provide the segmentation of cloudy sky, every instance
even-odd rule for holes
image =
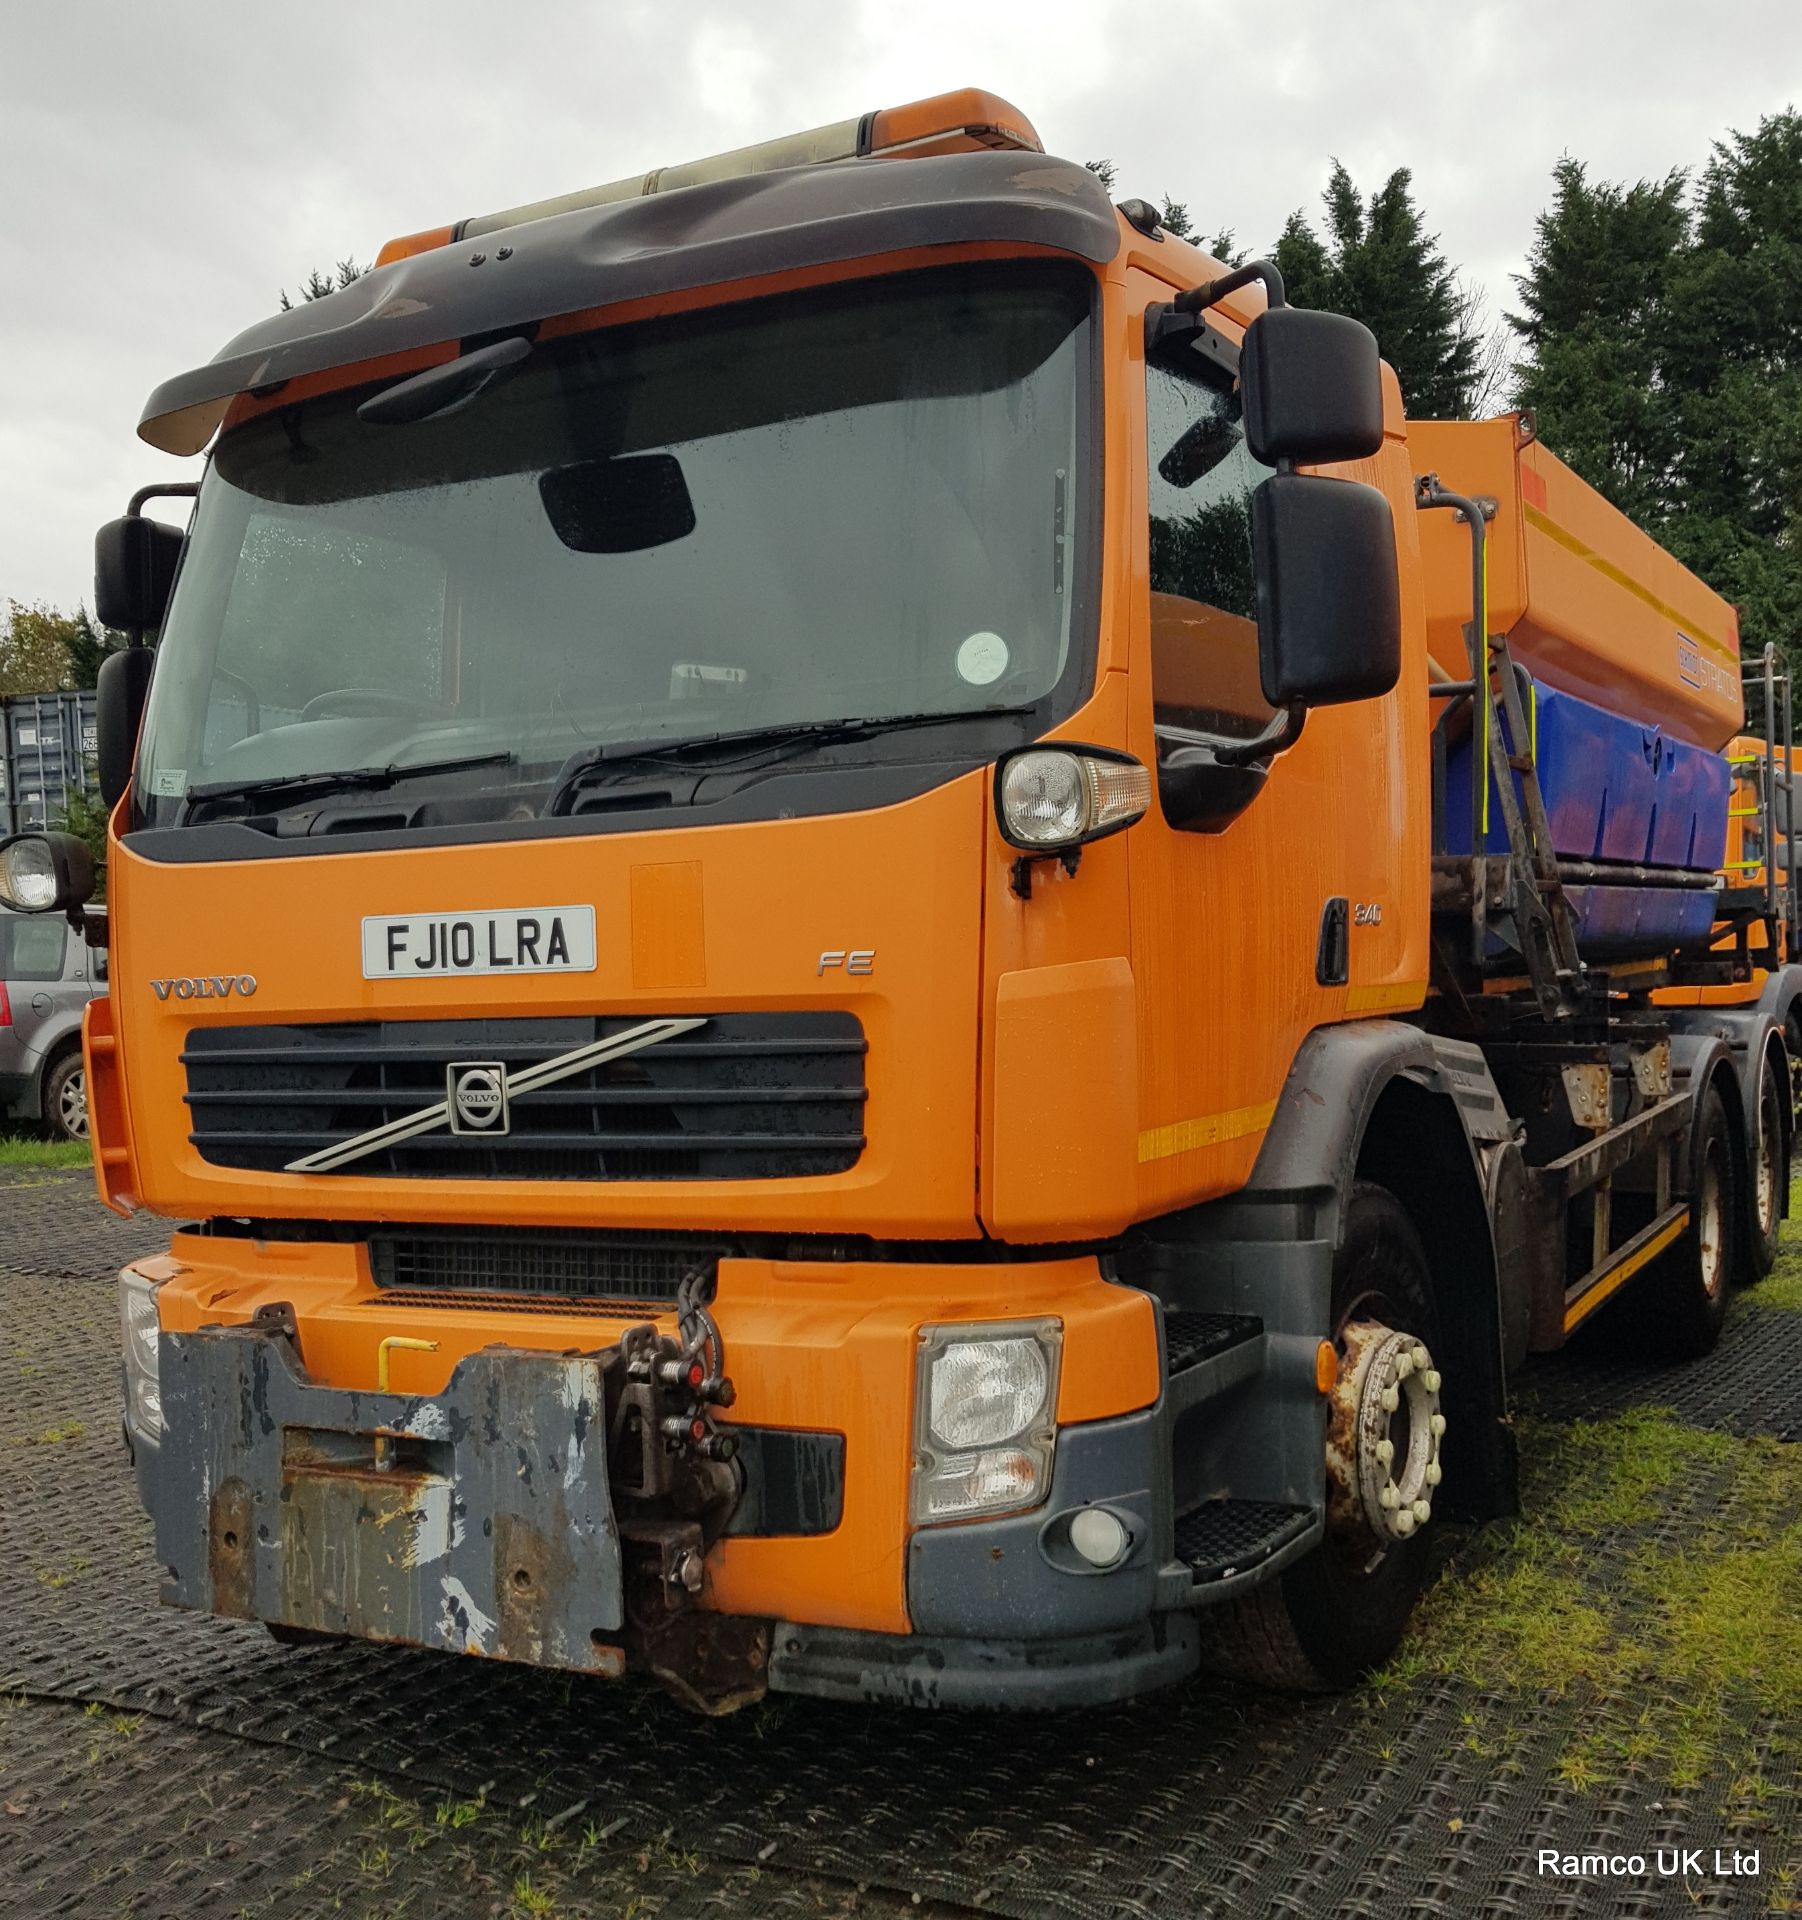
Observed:
[[[1128,6],[1116,0],[1044,0],[1004,8],[975,0],[636,0],[484,5],[475,0],[319,0],[282,8],[202,0],[157,9],[114,0],[0,0],[0,549],[0,597],[70,606],[91,593],[91,532],[141,483],[198,469],[148,450],[133,435],[144,397],[159,379],[205,359],[315,266],[349,255],[366,262],[387,237],[972,83],[1004,94],[1031,116],[1052,152],[1118,161],[1121,192],[1185,198],[1201,226],[1266,245],[1295,206],[1316,207],[1331,154],[1368,187],[1405,164],[1451,259],[1505,306],[1557,158],[1568,149],[1608,178],[1651,177],[1705,158],[1711,139],[1802,99],[1802,5],[1796,0],[1720,0],[1705,10],[1673,0],[1247,0]]]

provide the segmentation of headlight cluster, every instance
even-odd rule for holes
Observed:
[[[120,1277],[120,1303],[123,1340],[126,1417],[133,1434],[148,1440],[157,1440],[163,1431],[158,1344],[160,1328],[156,1296],[157,1285],[127,1268]]]
[[[1091,747],[1032,747],[1005,757],[997,766],[996,809],[1002,832],[1011,845],[1031,852],[1056,853],[1105,836],[1136,822],[1149,809],[1152,782],[1145,766],[1129,756]]]
[[[1048,1493],[1055,1440],[1056,1393],[1062,1334],[1061,1323],[1054,1321],[993,1326],[947,1325],[921,1329],[917,1377],[915,1451],[911,1514],[918,1524],[1035,1506]]]
[[[0,901],[22,912],[41,912],[54,905],[57,888],[57,871],[48,842],[41,836],[20,836],[0,849]]]
[[[76,909],[88,902],[94,881],[93,858],[85,843],[67,832],[23,833],[0,841],[0,904],[24,913],[42,913],[57,908]]]

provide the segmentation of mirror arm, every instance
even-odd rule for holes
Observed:
[[[1149,358],[1206,338],[1210,331],[1200,316],[1226,296],[1256,280],[1264,284],[1269,310],[1287,305],[1281,273],[1273,264],[1259,259],[1229,273],[1177,294],[1171,301],[1149,305],[1145,311],[1146,349]],[[1208,355],[1236,379],[1238,370],[1238,349],[1217,335],[1211,336],[1216,350]]]
[[[154,483],[141,488],[133,494],[126,510],[126,518],[141,517],[144,505],[151,499],[161,497],[196,497],[199,490],[199,482],[178,482]]]
[[[1281,308],[1287,304],[1284,285],[1280,271],[1271,263],[1261,259],[1248,262],[1240,268],[1177,294],[1172,304],[1177,313],[1192,314],[1206,310],[1233,292],[1257,280],[1265,287],[1268,309]]]
[[[1259,734],[1247,740],[1210,742],[1216,763],[1230,767],[1245,767],[1270,758],[1292,746],[1303,732],[1307,710],[1305,702],[1298,699],[1291,702],[1271,720]]]

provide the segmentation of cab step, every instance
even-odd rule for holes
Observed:
[[[1171,1418],[1262,1373],[1265,1362],[1264,1322],[1257,1316],[1166,1310],[1164,1316],[1164,1360],[1166,1408]]]
[[[1164,1317],[1166,1374],[1173,1374],[1263,1333],[1259,1317],[1218,1313],[1167,1311]]]
[[[1290,1559],[1317,1534],[1323,1523],[1319,1509],[1251,1500],[1215,1499],[1176,1518],[1173,1544],[1177,1560],[1187,1568],[1194,1588],[1209,1587],[1253,1571],[1280,1554]]]

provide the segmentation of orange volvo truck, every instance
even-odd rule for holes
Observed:
[[[1705,1350],[1760,1244],[1755,1167],[1788,1165],[1788,1103],[1760,1130],[1798,971],[1778,966],[1753,1006],[1666,1008],[1653,995],[1732,978],[1715,940],[1740,684],[1733,613],[1533,442],[1528,423],[1411,424],[1364,328],[1288,307],[1269,267],[1224,268],[1056,158],[1005,101],[967,91],[392,243],[352,287],[261,323],[150,397],[142,437],[208,461],[185,532],[132,510],[97,542],[98,613],[138,639],[103,669],[112,993],[88,1014],[92,1130],[101,1198],[186,1223],[121,1276],[126,1434],[173,1604],[266,1622],[279,1637],[367,1636],[611,1676],[645,1670],[712,1711],[771,1690],[934,1704],[1093,1704],[1180,1680],[1204,1659],[1285,1685],[1343,1685],[1392,1650],[1422,1585],[1433,1529],[1510,1510],[1509,1370],[1598,1311],[1683,1353]],[[25,910],[81,914],[84,850],[42,833],[0,848],[0,892]]]

